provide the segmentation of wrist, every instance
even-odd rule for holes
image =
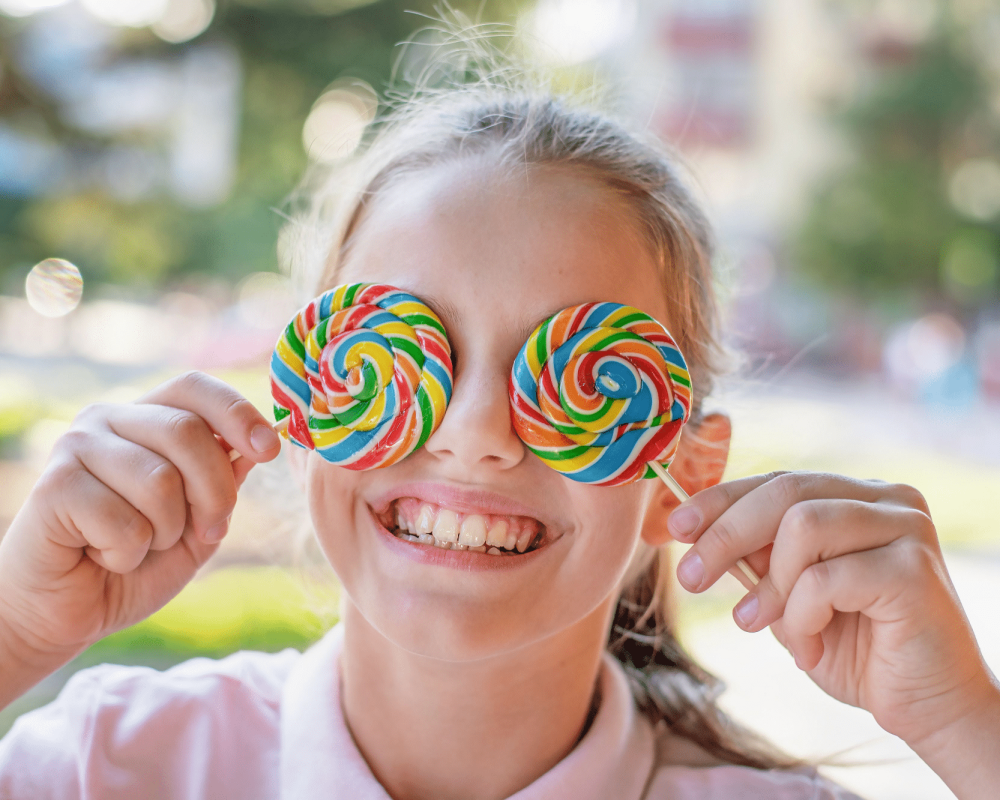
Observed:
[[[18,634],[16,627],[12,625],[0,613],[0,711],[43,679],[74,658],[79,652],[69,652],[41,651],[30,646],[25,639]]]
[[[939,775],[960,800],[974,800],[996,797],[996,788],[1000,783],[1000,684],[987,669],[984,682],[965,695],[961,703],[956,703],[956,712],[953,720],[917,740],[907,742],[911,749]]]

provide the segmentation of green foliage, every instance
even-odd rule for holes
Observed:
[[[855,156],[819,186],[792,247],[799,270],[826,285],[874,297],[906,291],[917,293],[945,293],[961,303],[986,304],[996,300],[996,261],[999,256],[1000,219],[972,219],[953,206],[948,187],[956,168],[967,159],[995,155],[1000,138],[1000,120],[990,111],[993,88],[982,59],[969,44],[971,32],[946,19],[932,37],[898,62],[873,68],[872,84],[838,117]]]
[[[78,265],[88,286],[105,282],[157,288],[194,273],[218,275],[233,281],[252,272],[276,269],[275,241],[282,220],[277,211],[302,174],[307,162],[302,143],[302,125],[314,101],[332,81],[347,76],[363,79],[381,92],[400,53],[398,46],[437,13],[433,0],[237,0],[220,5],[211,27],[193,42],[169,46],[144,29],[124,32],[112,61],[149,57],[167,61],[208,40],[234,45],[242,66],[238,154],[235,183],[227,201],[208,209],[187,207],[162,190],[156,196],[136,202],[122,201],[92,186],[41,197],[0,197],[0,291],[20,293],[20,281],[33,264],[47,257],[62,257]],[[129,131],[103,137],[76,128],[46,92],[19,69],[12,55],[24,43],[30,21],[0,17],[0,124],[36,140],[97,154],[118,143],[163,148],[157,132]],[[516,0],[486,3],[475,0],[453,0],[451,7],[483,22],[512,22],[522,3]]]
[[[335,585],[320,586],[306,583],[297,575],[276,567],[235,567],[213,572],[188,584],[181,593],[159,611],[140,623],[107,637],[94,645],[81,658],[87,663],[143,661],[150,658],[173,661],[196,656],[221,657],[242,649],[273,652],[289,647],[303,649],[316,640],[336,621],[338,591]]]

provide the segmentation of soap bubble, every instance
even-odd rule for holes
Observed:
[[[80,272],[76,266],[65,260],[51,257],[39,263],[30,271],[25,282],[25,291],[29,305],[37,312],[47,317],[58,317],[66,315],[75,309],[81,300],[83,288],[83,280]]]

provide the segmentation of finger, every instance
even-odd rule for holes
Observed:
[[[874,550],[907,535],[933,536],[933,528],[928,517],[920,512],[891,504],[841,500],[809,500],[794,505],[782,517],[775,540],[768,571],[754,591],[738,604],[735,617],[739,625],[750,632],[760,630],[780,618],[793,587],[803,572],[814,564],[856,551]]]
[[[182,496],[188,503],[192,525],[200,536],[223,522],[232,512],[237,498],[234,470],[225,452],[204,419],[189,411],[172,407],[152,405],[122,405],[113,407],[107,418],[108,427],[118,436],[160,455],[175,467],[181,478]],[[173,487],[164,485],[160,490],[173,491]],[[168,480],[164,471],[164,482]]]
[[[800,668],[810,670],[817,666],[823,654],[822,632],[829,626],[836,612],[852,613],[859,612],[872,619],[884,622],[894,621],[906,613],[892,606],[912,585],[918,568],[914,560],[924,560],[923,545],[903,538],[883,548],[847,554],[813,565],[803,572],[790,594],[782,620],[784,643],[793,653]]]
[[[72,446],[73,453],[89,473],[119,495],[148,520],[152,527],[151,549],[162,550],[172,546],[182,534],[187,518],[187,505],[181,473],[172,463],[161,455],[110,432],[103,435],[81,432]]]
[[[693,591],[701,591],[710,586],[740,558],[757,551],[774,540],[782,518],[790,507],[805,500],[818,499],[851,498],[873,502],[879,499],[887,484],[861,481],[843,476],[814,473],[785,473],[764,481],[748,479],[739,486],[725,492],[713,493],[702,501],[700,496],[720,487],[714,487],[693,497],[688,503],[698,501],[702,514],[702,531],[690,537],[695,539],[694,545],[679,565],[678,576],[687,588]]]
[[[77,462],[60,470],[60,484],[63,490],[61,521],[55,540],[57,545],[81,548],[99,565],[113,572],[124,574],[135,569],[145,556],[153,537],[153,526],[139,511]],[[43,574],[51,569],[51,564],[39,565]]]
[[[264,416],[247,400],[234,389],[219,379],[200,372],[187,372],[163,384],[139,399],[137,403],[169,406],[189,411],[204,419],[208,425],[245,458],[258,463],[272,460],[280,450],[280,439]]]

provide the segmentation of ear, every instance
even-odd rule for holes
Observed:
[[[730,419],[723,413],[713,413],[706,416],[697,427],[688,425],[682,433],[681,441],[669,472],[690,495],[721,482],[727,464],[732,430]],[[671,541],[666,524],[667,516],[680,503],[672,492],[660,481],[656,479],[654,491],[643,526],[641,535],[646,544],[656,547]]]

